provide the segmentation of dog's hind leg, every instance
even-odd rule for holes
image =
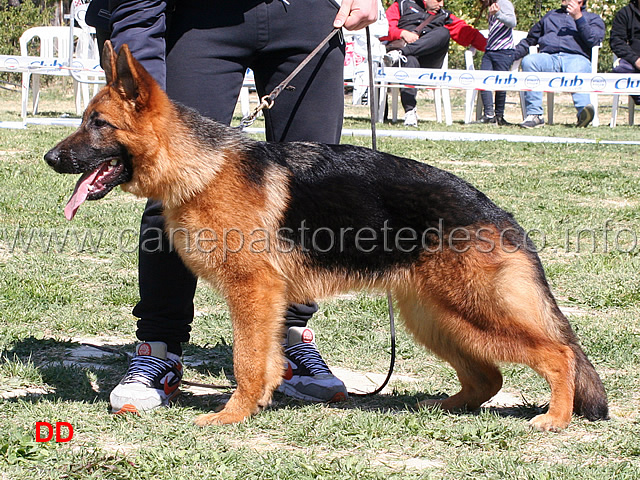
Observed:
[[[232,318],[234,336],[233,359],[237,388],[223,409],[217,413],[200,415],[195,421],[198,425],[238,423],[256,412],[270,402],[272,392],[281,381],[284,363],[281,344],[285,305],[285,288],[283,282],[274,275],[259,272],[248,278],[233,278],[233,285],[225,291]]]
[[[576,391],[576,358],[573,346],[576,340],[569,324],[557,307],[536,256],[520,251],[506,252],[499,249],[487,254],[472,248],[461,257],[445,251],[442,255],[428,257],[424,264],[417,268],[414,283],[418,302],[428,314],[422,322],[414,315],[412,330],[420,342],[454,366],[462,384],[461,392],[438,403],[445,408],[473,408],[499,390],[501,384],[496,365],[500,363],[518,363],[530,366],[549,383],[551,394],[548,412],[533,419],[532,426],[542,430],[560,430],[566,428],[571,419]],[[598,402],[595,407],[583,405],[594,403],[592,399],[604,397],[595,381],[597,374],[583,375],[586,393],[579,397],[587,400],[578,401],[577,409],[603,416],[606,409]],[[590,372],[585,366],[582,371]]]
[[[476,360],[468,356],[458,355],[444,358],[455,368],[462,389],[454,395],[445,399],[427,400],[420,402],[417,406],[437,406],[447,411],[470,410],[478,409],[483,403],[489,400],[498,393],[502,386],[502,376],[497,366],[492,364]]]
[[[477,358],[461,345],[456,336],[451,334],[451,328],[461,323],[454,313],[430,303],[426,305],[418,300],[405,297],[398,300],[400,309],[407,327],[413,334],[417,341],[454,367],[461,384],[461,390],[456,394],[448,398],[440,400],[427,400],[419,403],[419,406],[436,406],[450,411],[467,409],[472,410],[479,408],[482,404],[493,397],[502,388],[502,376],[497,366],[489,360]],[[466,335],[461,331],[462,336]]]
[[[547,344],[531,347],[523,350],[523,357],[517,362],[527,364],[543,377],[549,384],[551,391],[551,396],[547,413],[539,415],[532,419],[530,423],[534,428],[545,431],[558,431],[566,428],[571,421],[575,391],[575,358],[572,350],[569,346],[554,342],[548,342]]]

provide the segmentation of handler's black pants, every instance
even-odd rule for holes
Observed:
[[[226,124],[230,123],[247,67],[253,70],[259,96],[270,93],[320,42],[331,30],[338,6],[333,0],[257,1],[241,1],[180,0],[171,14],[167,33],[166,88],[171,98],[196,109],[204,115]],[[180,343],[188,341],[194,311],[193,300],[197,281],[174,251],[169,251],[169,240],[160,234],[164,226],[161,204],[150,201],[144,212],[141,225],[139,264],[140,301],[132,312],[139,318],[136,336],[141,340],[165,341],[173,353],[181,354]],[[290,83],[296,90],[282,92],[271,110],[265,110],[266,136],[269,141],[293,141],[298,140],[339,143],[343,116],[343,75],[344,47],[336,35],[331,41]],[[286,315],[288,325],[304,325],[318,307],[314,305],[292,305]],[[117,21],[127,19],[115,9],[112,13],[112,23],[115,33]],[[142,38],[130,38],[143,49],[150,47]],[[126,1],[122,5],[147,3]]]

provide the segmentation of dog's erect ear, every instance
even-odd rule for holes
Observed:
[[[105,73],[107,83],[111,83],[115,80],[114,76],[116,73],[116,53],[111,43],[108,39],[104,44],[102,55],[101,65]]]
[[[135,102],[137,110],[141,110],[147,105],[155,82],[151,76],[133,56],[129,50],[128,45],[124,44],[120,49],[115,64],[115,76],[117,80],[116,84],[122,94],[128,100]]]

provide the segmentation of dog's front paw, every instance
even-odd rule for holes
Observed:
[[[559,432],[568,427],[569,421],[560,419],[553,416],[547,413],[548,414],[542,414],[535,417],[530,421],[530,425],[534,428],[541,431]]]
[[[226,408],[217,413],[203,414],[198,416],[194,421],[195,424],[201,427],[209,425],[218,425],[238,423],[241,422],[250,415],[250,412],[231,411]]]

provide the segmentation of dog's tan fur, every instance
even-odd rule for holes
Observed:
[[[391,290],[406,324],[418,341],[454,366],[463,388],[453,397],[430,402],[448,410],[475,409],[498,392],[503,384],[498,363],[513,362],[529,365],[547,380],[552,390],[549,411],[531,420],[534,426],[543,430],[561,430],[569,424],[573,409],[591,418],[606,418],[606,399],[600,380],[578,345],[569,325],[555,303],[535,255],[522,251],[484,250],[489,240],[495,244],[503,240],[498,225],[481,222],[468,228],[483,233],[457,243],[459,250],[423,251],[414,262],[378,272],[354,268],[318,268],[299,247],[283,253],[277,248],[278,232],[292,201],[292,173],[278,163],[268,163],[259,182],[247,181],[246,166],[259,158],[239,135],[223,135],[203,141],[199,126],[180,121],[176,107],[124,46],[117,57],[108,44],[106,52],[108,85],[90,103],[79,130],[50,152],[51,163],[62,161],[82,142],[97,140],[88,138],[92,118],[105,118],[113,127],[106,141],[127,147],[134,175],[121,188],[137,195],[163,201],[167,227],[186,266],[221,291],[229,306],[234,330],[234,370],[238,387],[222,411],[197,417],[198,425],[240,422],[267,404],[281,380],[284,361],[280,346],[284,311],[289,302],[304,302],[355,289]],[[299,145],[299,169],[312,169],[316,160],[313,146]],[[225,237],[230,251],[190,248],[197,234],[202,246]],[[239,241],[239,234],[256,241],[251,249]],[[443,201],[444,208],[456,209],[455,205]]]

